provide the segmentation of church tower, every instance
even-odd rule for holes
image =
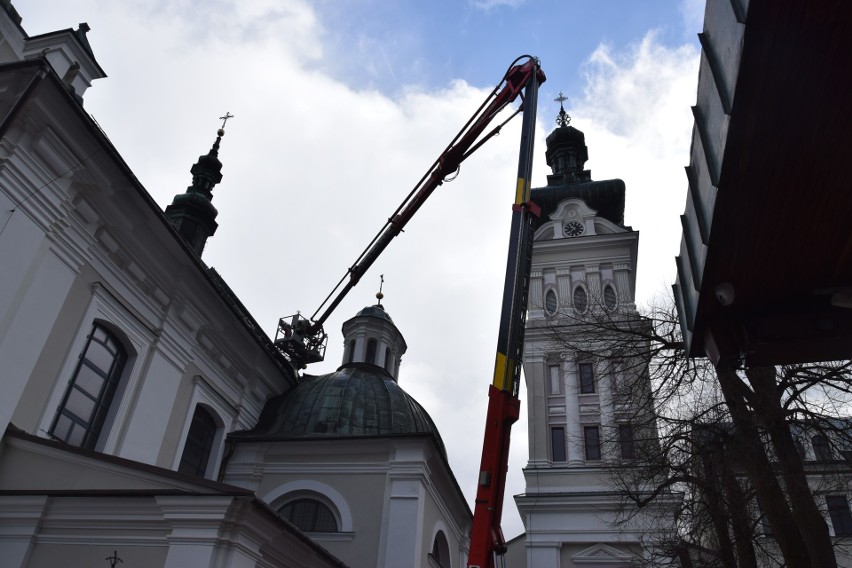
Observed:
[[[198,161],[191,167],[192,185],[188,187],[185,193],[175,196],[171,205],[166,208],[165,213],[170,222],[199,258],[201,256],[208,238],[214,234],[218,227],[216,220],[218,212],[212,203],[212,190],[222,179],[222,164],[218,157],[221,140],[225,133],[224,127],[227,120],[233,116],[227,113],[223,118],[223,126],[217,130],[217,137],[208,153],[199,157]]]
[[[634,414],[615,390],[625,378],[619,367],[612,364],[613,354],[587,341],[581,344],[572,340],[596,321],[639,321],[634,301],[639,233],[624,224],[625,184],[619,179],[594,181],[585,166],[588,156],[584,133],[569,125],[571,119],[561,107],[557,121],[558,126],[547,138],[546,159],[552,170],[547,186],[532,190],[532,199],[542,210],[535,232],[524,359],[529,425],[529,460],[525,470],[526,492],[515,498],[526,529],[526,565],[539,567],[626,566],[648,555],[643,551],[643,533],[612,524],[621,513],[622,499],[609,480],[610,465],[633,458],[635,434],[631,418]]]

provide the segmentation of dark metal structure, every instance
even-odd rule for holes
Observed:
[[[689,355],[711,357],[712,362],[752,366],[850,358],[852,354],[852,198],[848,158],[852,128],[852,3],[839,1],[759,0],[708,0],[701,42],[702,53],[690,164],[687,168],[689,188],[674,290]]]

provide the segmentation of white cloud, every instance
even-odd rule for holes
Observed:
[[[674,281],[674,260],[680,241],[679,215],[684,211],[687,183],[683,168],[688,164],[692,122],[690,108],[695,102],[699,52],[692,44],[674,48],[659,44],[652,30],[638,43],[619,53],[604,45],[599,46],[589,58],[584,68],[585,85],[582,97],[572,102],[570,113],[576,118],[573,125],[585,132],[590,156],[589,164],[594,179],[622,178],[628,187],[625,222],[640,231],[640,244],[637,295],[640,304],[646,302],[664,285]]]

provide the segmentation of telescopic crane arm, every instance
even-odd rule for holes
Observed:
[[[436,188],[457,171],[461,163],[516,115],[523,111],[522,133],[497,349],[493,378],[489,391],[489,400],[467,568],[495,568],[496,556],[505,553],[506,546],[500,525],[507,472],[511,426],[518,419],[520,403],[518,399],[528,296],[533,236],[533,221],[540,211],[529,199],[538,87],[546,79],[537,59],[525,55],[514,62],[502,80],[437,159],[309,320],[297,315],[280,320],[275,345],[297,368],[323,359],[327,337],[323,331],[324,322],[389,244],[403,229]],[[483,136],[486,129],[498,113],[520,95],[524,104],[510,117]]]
[[[496,564],[496,556],[505,554],[506,546],[501,527],[501,520],[509,455],[509,447],[511,426],[518,419],[520,403],[518,398],[522,361],[535,218],[539,216],[540,210],[530,199],[533,150],[538,88],[545,78],[540,71],[528,77],[525,87],[522,130],[518,167],[518,175],[514,202],[498,339],[493,378],[490,388],[482,455],[474,512],[468,568],[493,568]]]
[[[529,83],[533,77],[537,85],[545,79],[537,60],[530,56],[522,56],[515,60],[501,81],[431,166],[330,293],[309,320],[298,314],[280,320],[275,341],[276,347],[298,368],[303,368],[306,364],[323,360],[327,338],[322,326],[339,304],[391,242],[403,229],[436,188],[443,184],[446,179],[456,173],[463,161],[492,137],[497,134],[508,121],[524,109],[529,93]],[[498,113],[519,97],[524,101],[522,107],[507,119],[483,135]]]

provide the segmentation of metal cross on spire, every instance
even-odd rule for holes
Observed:
[[[234,115],[233,115],[228,112],[223,116],[219,117],[219,119],[223,120],[223,123],[221,127],[224,130],[227,120],[234,117]]]
[[[557,117],[556,122],[558,126],[563,127],[568,126],[572,118],[565,112],[563,103],[567,99],[560,90],[558,97],[553,100],[560,103],[560,111]]]
[[[384,277],[382,273],[380,276],[380,286],[379,290],[376,294],[376,298],[378,299],[378,305],[381,306],[381,300],[383,299],[384,295],[382,291],[384,281]]]
[[[104,558],[110,563],[111,568],[115,568],[118,563],[123,563],[123,560],[121,559],[117,556],[117,551],[114,551],[113,556],[108,557]]]

